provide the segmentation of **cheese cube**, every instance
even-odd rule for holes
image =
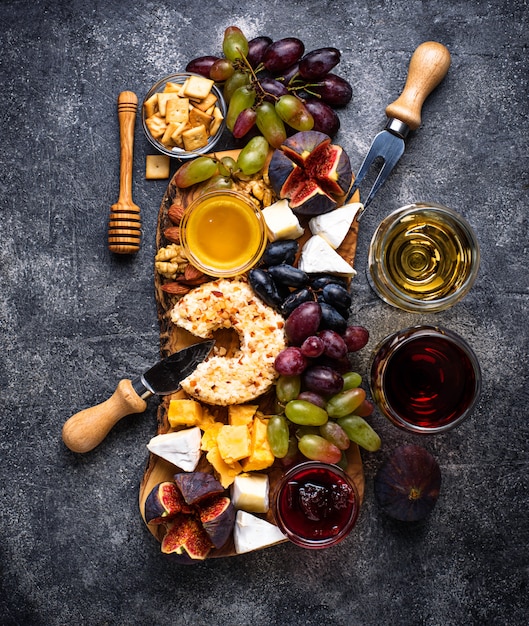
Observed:
[[[182,426],[180,425],[194,426],[198,424],[202,417],[202,407],[197,401],[190,399],[179,398],[170,400],[168,411],[168,420],[171,427]]]
[[[242,509],[249,512],[266,513],[269,509],[269,480],[268,475],[255,473],[242,473],[235,477],[231,490],[231,499],[233,504],[236,509]]]
[[[320,235],[333,249],[337,249],[341,244],[348,233],[352,223],[359,212],[364,206],[360,203],[350,203],[324,214],[313,217],[309,222],[309,227],[313,235]]]
[[[296,239],[302,235],[304,231],[294,213],[290,208],[287,199],[282,199],[263,209],[262,213],[265,220],[269,240],[274,241],[282,239]]]
[[[197,426],[190,429],[158,435],[152,438],[147,445],[149,451],[173,464],[184,471],[189,472],[194,471],[198,464],[201,454],[201,431]]]
[[[228,488],[233,482],[237,475],[242,472],[242,468],[238,462],[230,464],[226,463],[222,458],[220,454],[217,446],[215,446],[207,453],[206,457],[208,461],[213,467],[217,473],[219,478],[219,481],[224,488]]]
[[[236,515],[236,519],[234,529],[234,541],[236,553],[240,554],[266,547],[285,541],[287,538],[276,526],[263,519],[244,511],[239,510]]]
[[[356,272],[351,265],[346,262],[320,235],[313,235],[303,246],[298,264],[299,268],[308,273],[332,273],[349,277],[355,276]]]
[[[228,421],[230,425],[245,425],[247,426],[252,424],[253,418],[258,408],[258,405],[230,405],[228,408]]]
[[[250,438],[248,426],[244,425],[233,426],[231,425],[224,425],[219,431],[217,438],[217,445],[222,459],[227,463],[232,463],[249,456],[250,452]]]
[[[254,418],[251,430],[251,441],[250,452],[247,458],[242,459],[241,464],[245,472],[252,471],[257,471],[265,469],[271,466],[274,462],[275,458],[268,441],[267,430],[267,421],[256,417]]]

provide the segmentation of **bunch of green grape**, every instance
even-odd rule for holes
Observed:
[[[223,57],[209,55],[195,58],[187,64],[186,71],[197,73],[223,84],[223,94],[228,105],[226,124],[236,139],[260,133],[273,148],[278,148],[286,139],[288,130],[303,131],[316,130],[333,137],[341,126],[335,109],[345,106],[352,98],[352,89],[349,82],[330,71],[340,62],[340,51],[330,47],[317,49],[305,54],[305,47],[302,41],[294,37],[288,37],[275,41],[265,35],[248,41],[242,30],[235,26],[230,26],[225,31],[223,41]]]

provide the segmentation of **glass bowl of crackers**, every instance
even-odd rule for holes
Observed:
[[[189,159],[211,151],[221,138],[225,125],[227,106],[222,94],[213,81],[198,74],[190,73],[179,73],[166,76],[157,82],[146,95],[142,105],[142,125],[147,138],[152,145],[163,154],[180,159]]]

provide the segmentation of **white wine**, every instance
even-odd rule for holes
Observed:
[[[438,207],[419,206],[410,208],[397,215],[393,214],[379,226],[371,244],[369,260],[372,286],[387,302],[408,310],[440,310],[449,306],[466,293],[475,279],[479,252],[475,238],[470,228],[458,215],[456,220],[452,212]]]

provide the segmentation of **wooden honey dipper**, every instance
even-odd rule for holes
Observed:
[[[134,130],[138,104],[138,99],[135,93],[128,91],[124,91],[119,94],[117,104],[120,134],[120,189],[118,201],[111,208],[108,233],[108,246],[110,251],[119,254],[129,254],[138,252],[141,239],[141,227],[140,208],[132,201],[132,170],[133,158]]]

